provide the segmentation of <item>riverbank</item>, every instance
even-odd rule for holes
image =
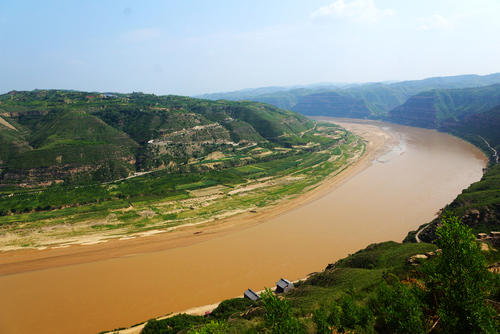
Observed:
[[[334,263],[328,264],[325,269],[310,275],[306,278],[294,282],[295,287],[281,296],[288,301],[294,315],[299,314],[306,326],[311,326],[311,315],[318,307],[328,307],[349,289],[358,299],[366,299],[388,272],[402,276],[409,275],[414,267],[407,261],[413,256],[435,251],[435,245],[427,244],[384,242],[379,244],[373,244],[364,249]],[[239,296],[238,297],[172,314],[154,319],[157,324],[164,324],[153,326],[159,330],[153,331],[150,323],[148,333],[158,333],[162,331],[158,328],[168,328],[166,322],[184,324],[176,330],[187,329],[204,322],[219,321],[227,323],[229,328],[229,333],[237,333],[256,328],[263,323],[264,308],[261,302],[252,302]],[[139,334],[148,323],[142,323],[129,328],[105,332],[105,334]],[[260,290],[257,294],[262,294],[265,290]]]
[[[323,123],[313,128],[311,133],[301,134],[308,140],[308,145],[294,145],[289,148],[275,147],[271,149],[254,148],[248,153],[253,157],[241,155],[240,165],[219,169],[214,167],[226,159],[220,151],[209,155],[214,169],[200,172],[173,174],[163,171],[131,179],[93,186],[96,193],[95,204],[80,205],[52,210],[0,216],[0,251],[27,249],[63,248],[78,245],[90,245],[107,242],[113,239],[132,239],[177,230],[181,228],[214,224],[243,213],[256,213],[278,206],[283,202],[298,197],[314,189],[326,179],[338,173],[359,159],[366,147],[362,139],[333,124]],[[66,190],[76,192],[74,196],[90,193],[91,189],[78,187]],[[62,189],[50,188],[44,196],[59,196]],[[9,199],[14,207],[17,200]],[[103,197],[100,191],[109,194]]]
[[[340,185],[350,177],[366,168],[377,157],[386,153],[398,142],[398,138],[372,124],[357,123],[351,121],[342,125],[349,126],[352,132],[365,140],[365,148],[363,153],[356,156],[344,166],[324,179],[320,184],[294,198],[282,200],[277,204],[266,207],[254,212],[242,212],[227,218],[192,224],[180,225],[174,230],[158,230],[147,233],[141,233],[110,239],[101,236],[87,237],[82,237],[69,245],[57,247],[9,251],[0,253],[0,275],[5,275],[96,261],[140,253],[154,252],[187,246],[257,225],[300,206],[311,202],[320,198]]]
[[[376,242],[387,240],[402,240],[408,231],[433,218],[436,211],[454,198],[465,187],[481,177],[484,164],[481,153],[470,145],[453,137],[433,131],[398,126],[390,124],[376,123],[370,125],[377,133],[388,133],[400,143],[380,152],[376,159],[365,160],[357,171],[350,168],[343,172],[351,173],[330,190],[299,205],[259,222],[254,217],[262,212],[247,215],[247,221],[217,233],[208,232],[218,226],[211,225],[200,229],[194,228],[142,238],[85,246],[76,246],[38,252],[53,255],[48,259],[27,261],[18,273],[0,276],[2,295],[0,302],[0,331],[11,333],[37,332],[42,333],[64,332],[81,333],[94,333],[102,330],[129,326],[151,318],[188,309],[196,305],[207,305],[242,294],[247,287],[256,290],[272,286],[281,275],[293,281],[323,269],[325,265]],[[30,270],[37,266],[46,270]]]
[[[359,160],[341,173],[331,178],[326,180],[314,191],[308,194],[303,195],[291,204],[289,208],[283,209],[288,210],[293,209],[294,206],[306,203],[325,195],[328,191],[332,191],[335,186],[339,186],[342,182],[346,181],[349,177],[367,167],[372,161],[389,152],[399,144],[399,139],[392,133],[383,131],[380,127],[373,125],[374,121],[367,121],[348,119],[335,119],[335,123],[338,124],[359,136],[365,139],[367,143],[365,155]],[[219,306],[220,302],[194,307],[178,312],[157,318],[157,321],[180,314],[187,314],[200,316],[212,311]],[[107,332],[109,333],[130,334],[139,334],[146,324],[145,322],[126,329]],[[317,121],[331,121],[331,119],[317,117]],[[304,281],[306,277],[293,282]]]

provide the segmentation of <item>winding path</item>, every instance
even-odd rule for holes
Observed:
[[[488,141],[481,136],[479,136],[486,144],[493,153],[493,156],[496,164],[500,163],[499,162],[499,158],[497,150],[490,145]]]
[[[415,236],[416,241],[417,243],[421,243],[422,242],[420,238],[420,234],[425,230],[432,224],[430,223],[426,225],[422,228],[418,230]]]

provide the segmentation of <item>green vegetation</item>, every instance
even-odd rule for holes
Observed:
[[[189,329],[193,327],[204,323],[204,318],[197,316],[193,316],[185,314],[181,314],[176,316],[162,320],[150,320],[146,325],[141,332],[143,334],[175,334],[182,330]]]
[[[450,89],[432,90],[420,93],[408,99],[404,104],[391,110],[389,114],[389,120],[397,123],[414,126],[430,128],[439,128],[448,124],[463,120],[471,115],[486,111],[500,104],[500,84],[491,85],[491,86],[457,89]]]
[[[493,164],[497,162],[498,153],[495,157],[495,150],[500,152],[500,131],[498,131],[500,124],[500,105],[490,110],[471,115],[460,121],[451,121],[447,122],[441,126],[440,130],[448,132],[460,137],[468,141],[482,149],[485,154],[490,157],[490,159]]]
[[[377,327],[389,333],[425,333],[425,318],[419,295],[418,287],[414,286],[409,286],[402,283],[396,278],[391,286],[383,281],[378,288],[377,295],[370,302],[374,311],[378,316],[378,322]]]
[[[223,334],[227,333],[228,329],[228,327],[226,323],[217,321],[210,321],[210,322],[206,324],[201,327],[192,329],[187,332],[189,334]]]
[[[136,172],[167,168],[171,171],[179,171],[194,159],[201,159],[213,152],[236,156],[236,151],[252,145],[262,147],[287,147],[289,140],[307,144],[302,134],[315,126],[312,121],[296,113],[260,103],[249,102],[209,101],[177,96],[158,96],[139,93],[127,94],[107,94],[54,90],[36,90],[29,92],[11,92],[0,97],[0,185],[31,187],[60,182],[83,185],[124,178]]]
[[[291,307],[286,300],[278,298],[270,289],[266,289],[261,295],[261,299],[263,304],[265,313],[264,316],[264,326],[268,328],[272,334],[305,333],[304,328],[297,318],[293,316]]]
[[[242,212],[277,204],[281,199],[291,198],[313,188],[326,177],[339,172],[364,152],[364,142],[338,126],[325,123],[311,128],[295,136],[286,136],[280,139],[281,145],[267,141],[260,145],[256,143],[247,146],[231,148],[208,157],[203,156],[174,170],[166,168],[130,178],[104,183],[73,184],[68,182],[35,188],[0,187],[0,246],[9,248],[42,246],[38,240],[43,239],[50,244],[54,242],[68,242],[87,235],[95,235],[105,238],[159,229],[172,229],[181,224],[208,222]]]
[[[480,252],[480,247],[470,229],[459,221],[457,217],[448,216],[443,218],[443,226],[438,228],[436,233],[438,238],[435,242],[442,251],[434,263],[430,263],[426,269],[428,275],[426,284],[432,297],[430,306],[435,307],[443,332],[448,333],[497,333],[500,323],[494,321],[495,311],[485,303],[493,288],[492,274],[487,271],[485,256]]]
[[[373,118],[385,118],[390,110],[402,104],[411,97],[422,92],[437,89],[455,89],[485,86],[500,83],[500,74],[492,74],[487,76],[467,75],[448,77],[439,77],[420,80],[391,83],[372,83],[356,85],[335,84],[327,85],[308,86],[303,88],[293,88],[273,87],[224,93],[208,94],[201,97],[210,99],[245,100],[258,101],[271,104],[281,108],[293,110],[306,115],[340,117]]]
[[[446,217],[438,231],[437,245],[427,244],[403,244],[388,242],[372,245],[329,266],[322,272],[314,274],[304,281],[296,283],[296,288],[281,296],[274,295],[268,288],[261,296],[261,300],[254,302],[240,298],[224,301],[210,315],[189,318],[192,323],[187,323],[183,329],[166,333],[179,333],[186,329],[199,328],[215,322],[224,326],[223,333],[375,333],[498,333],[500,315],[488,304],[488,300],[498,301],[500,285],[498,277],[488,271],[486,259],[469,228],[454,217]],[[163,321],[162,329],[178,321],[185,319],[186,315],[178,315],[164,320],[148,322],[147,329]],[[419,264],[408,260],[412,255],[428,253],[433,250],[435,255]],[[161,331],[145,331],[141,333],[165,333]],[[436,252],[436,247],[440,247],[441,251]]]

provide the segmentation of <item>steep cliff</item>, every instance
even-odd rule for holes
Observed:
[[[410,98],[402,105],[395,108],[389,112],[389,120],[402,124],[430,128],[438,128],[444,124],[465,119],[470,115],[486,111],[500,104],[500,84],[496,84],[490,86],[460,89],[432,90],[418,94]]]

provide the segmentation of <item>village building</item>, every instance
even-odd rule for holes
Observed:
[[[285,293],[294,288],[294,284],[286,279],[282,278],[276,283],[276,288],[275,292],[278,293]]]
[[[244,298],[245,298],[249,299],[253,301],[256,301],[261,298],[260,297],[258,294],[251,289],[247,289],[244,293]]]

